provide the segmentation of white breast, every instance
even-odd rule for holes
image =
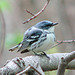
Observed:
[[[53,33],[51,34],[47,34],[47,38],[40,47],[37,47],[33,50],[36,52],[41,52],[47,50],[49,50],[54,44],[55,35]]]

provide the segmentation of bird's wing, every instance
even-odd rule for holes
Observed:
[[[27,52],[27,49],[25,48],[30,47],[33,43],[37,42],[38,40],[39,42],[43,40],[40,40],[41,37],[43,39],[43,37],[45,37],[44,39],[46,38],[46,34],[44,34],[44,31],[40,29],[37,28],[31,28],[26,31],[24,35],[24,38],[22,42],[22,46],[19,49],[18,51],[22,51],[26,49]],[[44,35],[43,34],[44,34]],[[40,41],[39,40],[40,40]],[[25,51],[24,52],[25,52]]]

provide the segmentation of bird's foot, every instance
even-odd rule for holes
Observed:
[[[43,55],[47,57],[49,59],[51,58],[44,52],[42,52],[41,55]]]
[[[35,52],[34,53],[35,55],[40,56],[46,56],[50,61],[50,57],[44,52],[43,52],[39,54]]]
[[[39,54],[33,51],[35,55],[40,56],[42,55],[40,54]]]

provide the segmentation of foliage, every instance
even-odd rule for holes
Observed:
[[[23,39],[23,35],[19,33],[14,33],[16,34],[9,34],[6,36],[6,40],[5,44],[6,48],[9,48],[16,45],[22,41]]]
[[[11,7],[9,2],[6,0],[0,0],[0,10],[1,8],[4,12],[5,9],[10,9],[10,7]]]

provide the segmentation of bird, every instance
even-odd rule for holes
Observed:
[[[40,53],[46,55],[46,53],[44,51],[51,49],[52,45],[53,46],[55,42],[55,34],[54,30],[55,26],[59,23],[54,23],[50,21],[46,20],[39,22],[33,26],[29,28],[29,29],[25,31],[23,41],[22,41],[17,45],[9,49],[9,51],[13,51],[17,49],[17,52],[20,52],[21,54],[29,52],[33,52],[35,55],[39,55],[37,54]]]

